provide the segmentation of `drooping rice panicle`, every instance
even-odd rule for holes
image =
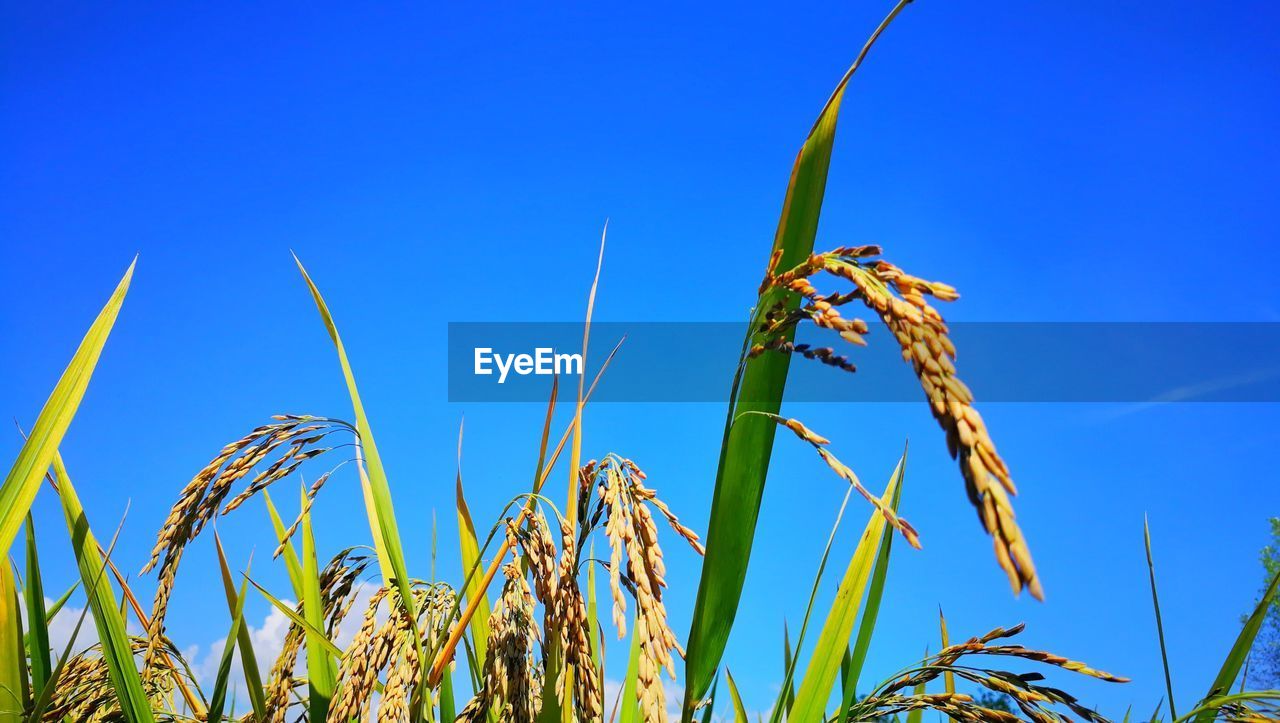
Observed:
[[[887,700],[948,674],[1009,697],[1030,720],[1059,722],[1066,720],[1051,710],[1050,706],[1064,706],[1083,719],[1095,723],[1104,723],[1106,719],[1094,711],[1083,706],[1072,696],[1059,689],[1035,684],[1042,677],[1038,674],[1019,674],[960,662],[966,655],[1036,662],[1112,683],[1125,683],[1128,679],[1098,670],[1058,655],[1010,644],[990,644],[995,641],[1015,636],[1023,631],[1023,624],[1008,628],[996,628],[984,635],[944,648],[935,655],[927,657],[919,666],[877,688],[868,698],[873,704]]]
[[[659,501],[655,491],[644,485],[645,474],[633,461],[610,454],[598,465],[594,460],[586,464],[584,477],[595,481],[599,508],[606,521],[605,531],[610,547],[610,585],[613,598],[613,619],[621,637],[625,635],[626,628],[623,565],[625,559],[626,582],[635,599],[638,610],[635,634],[639,640],[640,652],[637,693],[645,720],[666,721],[667,716],[664,686],[660,678],[663,669],[674,678],[675,669],[672,651],[682,651],[677,638],[669,626],[662,596],[666,586],[663,556],[651,507],[658,510],[672,528],[700,554],[703,550],[697,534],[680,522],[667,506]]]
[[[954,287],[913,276],[886,261],[874,259],[882,252],[878,246],[846,246],[824,254],[815,254],[799,265],[780,274],[771,266],[763,285],[782,287],[800,296],[805,302],[793,312],[780,307],[767,311],[751,356],[773,351],[795,352],[796,348],[778,340],[778,333],[805,321],[836,332],[849,343],[865,346],[866,324],[860,320],[844,318],[838,309],[856,299],[876,313],[895,337],[905,361],[911,363],[928,400],[932,414],[944,430],[949,451],[958,461],[967,491],[985,529],[993,538],[995,555],[1016,593],[1024,589],[1040,600],[1044,594],[1027,544],[1017,524],[1010,497],[1017,493],[1007,466],[999,455],[980,414],[973,405],[974,395],[956,374],[956,350],[944,320],[927,298],[951,302],[959,297]],[[822,295],[809,279],[820,272],[848,281],[855,287],[851,292]],[[824,352],[824,361],[834,358],[834,352]]]
[[[336,636],[340,625],[347,617],[358,596],[359,582],[373,561],[369,556],[357,553],[356,548],[349,548],[336,554],[320,573],[320,584],[325,614],[325,632],[332,639]],[[305,641],[305,630],[296,623],[291,623],[285,634],[280,651],[272,665],[265,687],[266,717],[267,723],[284,723],[288,711],[296,702],[293,695],[294,688],[302,682],[293,677],[301,649]],[[298,603],[295,608],[299,617],[303,617],[303,603]]]
[[[155,665],[159,642],[163,634],[165,617],[183,551],[216,515],[229,513],[253,495],[293,473],[305,462],[327,452],[331,448],[318,446],[330,434],[343,430],[355,432],[350,425],[339,420],[301,415],[276,415],[273,422],[259,427],[235,442],[227,445],[185,486],[161,527],[150,557],[142,572],[146,573],[159,566],[159,575],[148,632],[153,642],[145,655],[144,668],[149,669]],[[246,488],[219,512],[219,507],[234,485],[270,459],[268,466],[254,475]]]

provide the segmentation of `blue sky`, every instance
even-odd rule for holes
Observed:
[[[545,7],[224,3],[213,9],[160,5],[5,4],[0,13],[0,244],[0,412],[29,424],[96,310],[134,254],[141,253],[136,281],[63,452],[95,525],[106,532],[131,505],[116,557],[136,570],[179,487],[224,444],[277,411],[350,416],[335,359],[287,251],[297,250],[326,294],[342,329],[391,475],[413,569],[428,573],[432,510],[440,512],[441,574],[456,575],[451,499],[457,424],[466,415],[465,467],[473,511],[486,520],[529,482],[541,411],[536,405],[451,405],[445,401],[445,322],[580,319],[603,220],[612,219],[597,313],[602,320],[733,320],[744,318],[767,256],[791,160],[829,90],[888,6],[861,0],[845,3]],[[947,311],[953,320],[1280,320],[1275,276],[1280,103],[1278,13],[1267,3],[969,3],[920,0],[901,16],[854,81],[843,111],[818,247],[879,241],[899,266],[956,285],[965,297]],[[1163,693],[1140,540],[1143,513],[1151,515],[1176,687],[1184,705],[1206,688],[1261,580],[1256,555],[1280,499],[1273,475],[1280,411],[1271,405],[986,405],[981,408],[1023,491],[1017,507],[1048,588],[1048,603],[1011,599],[925,405],[793,406],[865,479],[886,479],[905,438],[913,444],[903,510],[922,533],[925,550],[897,552],[868,676],[887,675],[936,642],[936,607],[943,606],[956,636],[1027,620],[1026,641],[1135,678],[1129,686],[1076,685],[1113,714],[1153,708]],[[743,606],[726,658],[753,707],[765,707],[778,678],[782,619],[796,620],[842,490],[807,449],[780,438]],[[704,528],[724,412],[722,405],[601,405],[587,414],[586,454],[623,453],[637,460],[679,515]],[[227,627],[205,543],[186,559],[170,629],[181,644],[209,646]],[[326,552],[368,539],[351,480],[323,494],[316,513]],[[252,505],[220,526],[237,560],[258,549],[256,575],[283,590],[283,570],[268,564],[261,506]],[[35,503],[53,590],[75,575],[51,495]],[[669,603],[676,630],[687,630],[698,561],[671,547]],[[16,454],[18,437],[0,435],[0,454]],[[847,528],[836,554],[850,553],[855,531]]]

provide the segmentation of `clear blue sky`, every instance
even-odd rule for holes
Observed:
[[[96,526],[107,533],[132,501],[116,557],[136,570],[179,487],[223,445],[276,411],[350,416],[332,351],[287,252],[296,249],[326,293],[343,330],[392,480],[413,569],[428,573],[431,511],[440,511],[441,574],[457,575],[451,493],[457,423],[467,415],[466,470],[473,511],[486,520],[529,482],[540,408],[446,403],[443,331],[448,320],[571,320],[581,317],[602,221],[612,218],[597,315],[616,320],[734,320],[744,317],[766,258],[791,161],[821,104],[888,2],[825,3],[541,7],[226,3],[213,7],[4,3],[0,19],[0,413],[30,424],[82,333],[135,251],[141,254],[135,285],[63,451]],[[877,241],[907,270],[953,283],[965,295],[949,315],[968,320],[1280,320],[1275,272],[1280,164],[1280,15],[1271,3],[993,3],[920,0],[903,14],[853,83],[842,118],[818,246]],[[956,636],[1027,620],[1026,641],[1135,678],[1131,686],[1075,685],[1110,713],[1151,710],[1163,693],[1141,545],[1142,514],[1151,514],[1176,686],[1185,706],[1207,686],[1261,580],[1256,554],[1280,505],[1274,473],[1280,409],[1263,405],[987,405],[982,409],[1023,491],[1017,506],[1048,588],[1048,603],[1011,599],[924,404],[795,408],[866,479],[886,478],[907,435],[913,451],[903,509],[923,534],[923,552],[898,551],[868,675],[884,675],[936,644],[936,606],[944,606]],[[754,708],[764,708],[777,681],[782,618],[797,619],[841,490],[808,451],[781,437],[740,619],[726,658]],[[586,454],[617,451],[637,459],[675,509],[698,529],[705,527],[724,407],[707,405],[603,405],[587,415]],[[209,645],[227,626],[206,540],[185,561],[170,629],[181,645]],[[317,512],[325,552],[368,538],[351,479],[323,494]],[[221,524],[236,560],[258,549],[257,575],[284,590],[258,504]],[[35,504],[53,591],[75,575],[52,496]],[[687,630],[698,561],[671,547],[669,605],[678,631]],[[17,435],[0,435],[0,454],[17,453]],[[837,554],[848,556],[854,532],[847,528]]]

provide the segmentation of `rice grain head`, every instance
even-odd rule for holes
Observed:
[[[842,316],[838,308],[857,299],[879,316],[898,342],[904,360],[911,364],[926,396],[933,416],[944,430],[949,451],[957,460],[971,501],[985,530],[992,536],[996,560],[1007,575],[1015,594],[1025,589],[1038,599],[1043,599],[1043,590],[1026,542],[1016,521],[1010,497],[1017,493],[1007,466],[999,455],[980,414],[973,405],[974,395],[957,375],[955,349],[944,320],[927,298],[950,302],[960,297],[952,286],[912,276],[886,261],[873,259],[881,253],[879,246],[850,246],[815,255],[793,268],[778,274],[771,266],[763,287],[779,286],[803,297],[803,304],[793,312],[780,305],[767,311],[749,354],[756,355],[772,351],[796,352],[799,346],[778,341],[781,333],[805,321],[833,331],[852,344],[865,346],[866,323]],[[820,271],[852,283],[853,291],[822,295],[809,280]],[[830,364],[837,357],[826,352],[819,359]]]

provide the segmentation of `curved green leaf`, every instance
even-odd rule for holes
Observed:
[[[266,707],[265,694],[249,627],[243,624],[235,628],[235,641],[240,650],[240,657],[248,694],[256,720],[266,721]],[[243,584],[241,592],[237,594],[230,567],[227,562],[224,549],[215,529],[215,543],[222,580],[229,610],[235,619],[237,612],[237,608],[244,593]]]
[[[844,720],[855,699],[857,686],[875,628],[885,585],[894,536],[892,529],[885,529],[883,539],[871,577],[870,586],[866,596],[865,609],[858,627],[858,632],[852,651],[848,653],[848,663],[843,673],[845,677],[840,719]],[[900,477],[889,505],[896,512],[899,504],[903,485]],[[901,475],[905,475],[907,452],[905,447],[899,465]],[[950,673],[945,673],[949,693],[954,691],[954,682]],[[943,625],[944,647],[946,634],[944,621]]]
[[[729,689],[734,712],[734,723],[748,723],[748,716],[742,699],[737,686],[729,670],[726,668],[725,674]]]
[[[302,553],[303,615],[311,626],[317,629],[324,629],[324,604],[319,577],[319,568],[310,513],[307,507],[306,488],[301,491],[301,521]],[[334,662],[323,645],[312,636],[307,636],[306,660],[308,675],[310,721],[325,720],[336,685],[336,671]]]
[[[0,551],[6,556],[29,510],[47,470],[88,386],[89,381],[125,297],[137,259],[130,265],[110,298],[89,329],[45,404],[0,489]]]
[[[468,601],[479,595],[480,600],[479,605],[470,622],[470,626],[478,664],[483,668],[489,634],[490,604],[486,593],[481,587],[481,563],[478,539],[464,494],[460,462],[456,480],[456,504],[462,569],[468,577],[465,587],[465,594]]]
[[[25,526],[26,548],[26,577],[23,587],[23,591],[27,614],[28,628],[31,683],[32,690],[41,691],[52,673],[52,662],[43,586],[35,537],[34,523],[32,516],[28,513]]]
[[[107,665],[109,677],[121,707],[124,718],[131,723],[152,723],[154,718],[135,663],[131,642],[113,590],[103,571],[105,562],[60,455],[56,451],[52,460],[58,491],[87,598],[100,639],[103,658]]]
[[[776,414],[780,409],[789,366],[789,355],[765,354],[742,361],[735,376],[715,484],[704,561],[687,645],[685,694],[683,720],[689,721],[698,702],[706,695],[719,666],[739,604],[750,555],[777,425],[762,415],[742,413],[752,411]],[[780,269],[797,265],[812,253],[828,174],[838,115],[848,82],[880,34],[910,0],[902,0],[876,30],[839,83],[817,119],[799,153],[792,170],[772,250],[781,252]],[[774,287],[759,297],[743,349],[746,353],[759,318],[779,303],[795,308],[799,298]]]
[[[387,478],[344,346],[330,312],[319,290],[295,254],[294,259],[308,287],[336,350],[352,404],[364,463],[357,466],[362,472],[362,483],[366,496],[366,504],[378,556],[385,584],[397,586],[400,593],[400,604],[405,607],[418,647],[419,656],[423,658],[416,622],[412,591]],[[429,663],[423,660],[424,667]]]
[[[247,590],[247,583],[242,583],[238,595],[233,599],[232,620],[230,631],[225,640],[208,705],[206,720],[213,722],[221,721],[226,701],[226,695],[229,688],[230,676],[234,653],[241,631],[245,629],[243,624],[244,606]]]
[[[1176,707],[1174,702],[1173,689],[1167,651],[1154,567],[1149,524],[1148,520],[1144,516],[1144,541],[1149,574],[1149,578],[1164,676],[1171,719],[1177,719]]]
[[[21,616],[18,592],[13,571],[9,565],[0,563],[0,723],[16,723],[22,719],[22,712],[27,706],[29,695]]]

